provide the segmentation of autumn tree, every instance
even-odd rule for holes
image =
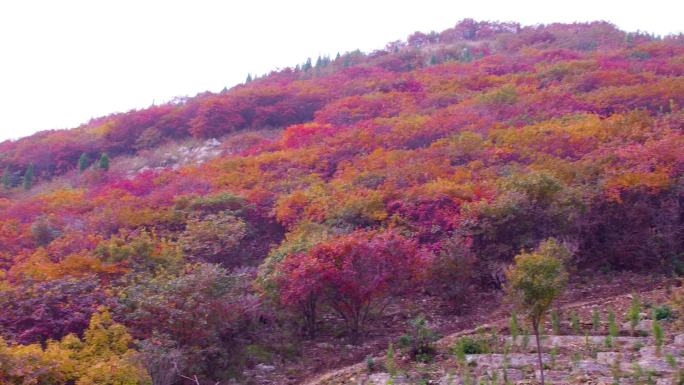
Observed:
[[[403,292],[408,286],[424,261],[416,243],[392,231],[379,233],[366,231],[357,231],[350,234],[341,236],[322,242],[311,249],[306,256],[294,256],[292,262],[285,262],[282,280],[283,298],[287,303],[296,300],[299,305],[309,306],[314,302],[304,303],[300,301],[312,301],[319,297],[324,298],[325,302],[341,316],[352,341],[357,340],[373,310],[383,309],[393,295]]]
[[[515,264],[509,268],[506,275],[508,280],[507,289],[509,296],[516,305],[521,314],[525,314],[530,323],[536,339],[539,367],[541,374],[541,383],[544,384],[544,378],[540,337],[540,331],[544,317],[551,304],[563,291],[567,282],[567,273],[563,264],[570,255],[569,251],[555,239],[551,238],[540,244],[534,252],[523,252],[515,257]]]
[[[211,262],[219,262],[223,261],[228,262],[227,259],[245,236],[247,231],[247,226],[243,219],[239,218],[229,211],[224,211],[213,214],[207,215],[203,217],[194,217],[188,220],[185,231],[181,235],[179,240],[183,247],[189,258],[199,260]]]
[[[240,349],[240,340],[244,339],[252,317],[256,313],[259,303],[257,298],[249,293],[252,275],[247,271],[229,272],[218,265],[203,263],[187,266],[185,272],[179,275],[161,274],[133,285],[127,288],[119,311],[126,319],[137,337],[147,339],[161,338],[170,340],[182,352],[189,371],[209,376],[220,375],[233,365],[239,365],[235,358]]]
[[[105,304],[111,304],[111,300],[104,289],[100,284],[99,280],[93,277],[87,277],[79,279],[69,278],[52,280],[47,282],[28,282],[19,284],[4,290],[0,296],[0,306],[3,310],[0,314],[0,328],[4,337],[11,341],[26,344],[37,342],[42,343],[49,339],[59,339],[70,333],[81,334],[88,325],[90,316],[95,312],[98,306]]]

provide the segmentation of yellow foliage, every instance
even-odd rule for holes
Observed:
[[[110,314],[106,308],[100,308],[92,317],[83,341],[74,335],[67,335],[60,341],[48,341],[44,349],[39,344],[23,345],[9,345],[0,337],[0,384],[5,385],[59,385],[69,382],[74,382],[78,385],[148,385],[152,382],[145,369],[136,360],[136,352],[129,347],[133,341],[124,326],[113,321]]]

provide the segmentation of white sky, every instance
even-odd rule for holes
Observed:
[[[204,90],[216,91],[243,81],[249,72],[261,74],[302,62],[308,57],[360,49],[366,51],[384,47],[387,42],[405,38],[414,31],[444,30],[467,16],[479,20],[517,21],[523,24],[602,20],[609,21],[628,31],[643,30],[662,35],[683,32],[684,1],[678,0],[568,0],[560,1],[504,0],[500,1],[468,0],[437,1],[433,0],[396,1],[352,0],[339,1],[231,0],[218,1],[128,0],[59,0],[0,0],[0,140],[25,136],[43,129],[73,127],[94,117],[146,106],[168,100],[175,96],[193,95]]]

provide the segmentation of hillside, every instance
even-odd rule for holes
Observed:
[[[381,352],[408,328],[406,321],[422,314],[443,335],[486,322],[488,317],[509,310],[501,299],[507,271],[516,256],[551,238],[568,253],[569,291],[598,299],[671,285],[684,268],[684,35],[661,37],[621,31],[606,22],[531,26],[464,20],[444,32],[417,33],[372,53],[352,52],[276,71],[217,94],[207,93],[144,109],[98,118],[74,129],[47,131],[15,141],[0,142],[0,348],[0,384],[229,384],[298,383]],[[682,326],[672,320],[667,336],[672,340]],[[674,309],[672,318],[684,317],[683,309]]]

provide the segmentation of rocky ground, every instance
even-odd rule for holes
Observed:
[[[669,301],[672,295],[668,286],[639,293],[642,304],[641,320],[633,330],[625,321],[632,297],[631,293],[612,297],[582,301],[566,301],[556,309],[559,321],[555,329],[547,321],[541,344],[547,384],[682,384],[684,365],[684,336],[678,314],[674,313],[667,319],[658,321],[664,332],[662,344],[659,348],[653,334],[653,308]],[[366,385],[405,384],[475,385],[484,384],[539,384],[538,358],[533,336],[520,335],[513,339],[508,328],[509,319],[502,318],[483,326],[449,335],[435,343],[436,354],[426,362],[417,362],[399,351],[389,363],[385,355],[379,355],[350,367],[311,380],[307,384],[327,385],[350,384]],[[459,360],[453,346],[463,337],[486,342],[486,352],[466,355]],[[612,330],[616,337],[609,337],[609,312],[615,315],[617,330]],[[595,314],[598,314],[599,324],[595,323]]]

